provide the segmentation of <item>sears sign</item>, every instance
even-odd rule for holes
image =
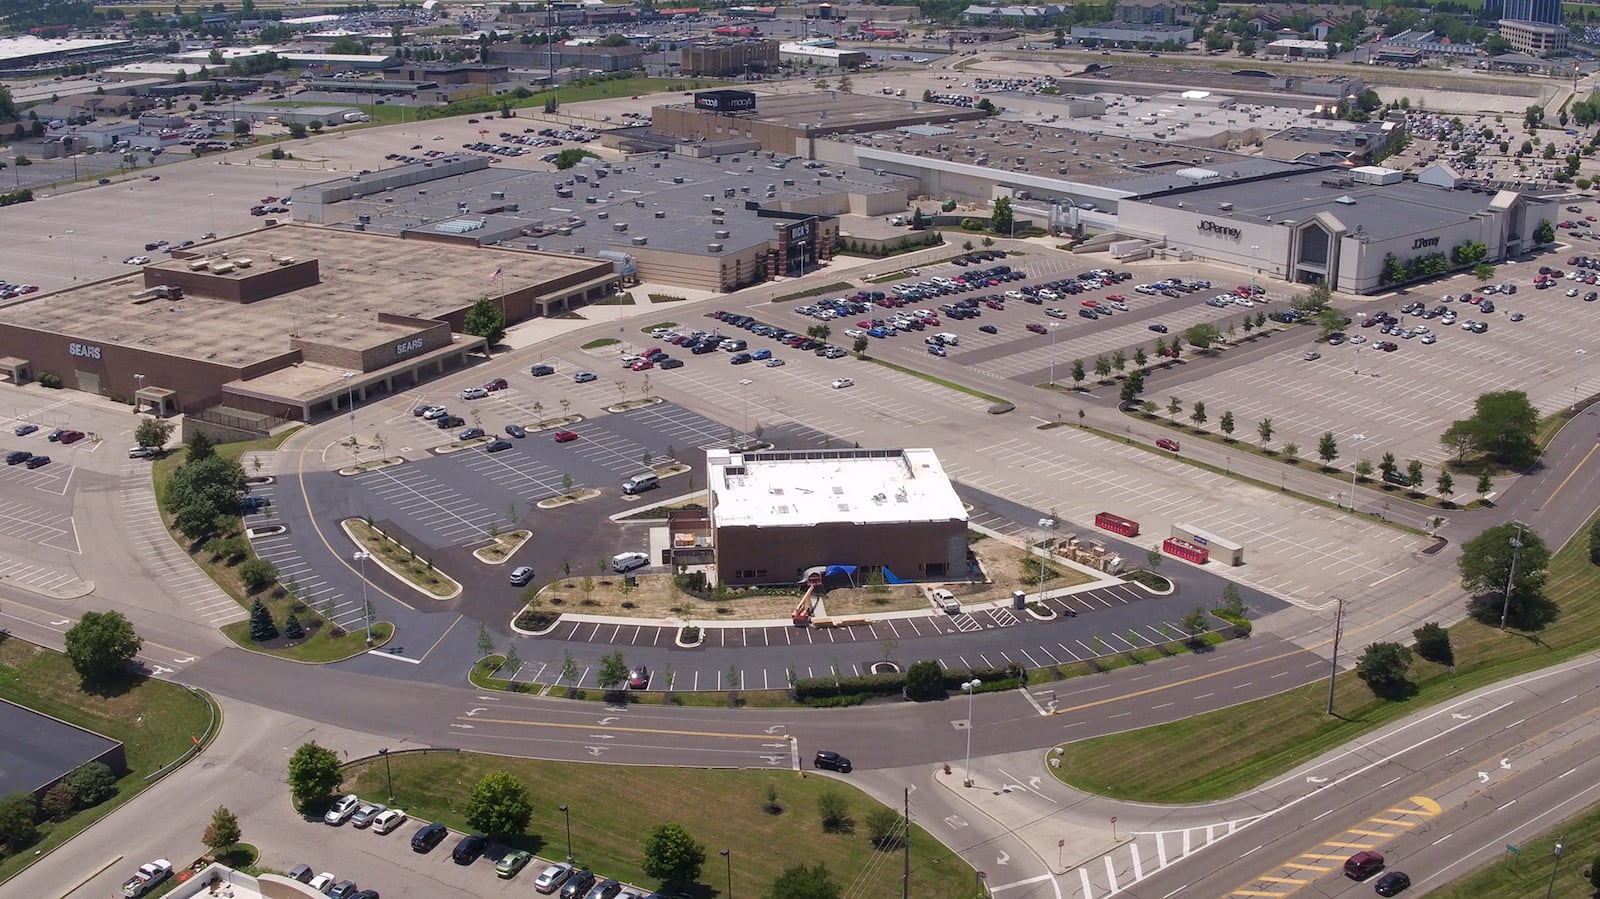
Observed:
[[[102,348],[96,345],[92,345],[73,342],[69,344],[68,350],[70,355],[77,357],[88,359],[98,360],[102,358]]]
[[[421,350],[424,346],[424,338],[418,337],[401,342],[395,345],[395,352],[397,356],[403,356]]]

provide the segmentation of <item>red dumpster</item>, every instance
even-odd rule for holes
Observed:
[[[1209,549],[1175,537],[1170,537],[1163,541],[1162,548],[1165,553],[1186,561],[1198,564],[1203,564],[1207,562],[1209,557]]]
[[[1095,517],[1095,526],[1126,537],[1136,537],[1140,532],[1139,522],[1108,512],[1098,512]]]

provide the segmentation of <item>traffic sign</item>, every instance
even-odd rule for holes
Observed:
[[[1511,844],[1507,844],[1505,848],[1509,852],[1516,855],[1520,855],[1520,848],[1516,846]]]

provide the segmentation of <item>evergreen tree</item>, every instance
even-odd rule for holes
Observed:
[[[262,599],[258,598],[252,602],[250,610],[249,623],[250,634],[253,641],[260,642],[270,640],[279,636],[278,630],[273,620],[271,612]]]

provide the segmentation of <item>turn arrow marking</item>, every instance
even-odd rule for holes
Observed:
[[[778,733],[786,729],[786,725],[773,725],[765,729],[764,732],[770,735]]]
[[[1035,790],[1039,790],[1041,786],[1041,778],[1038,776],[1031,776],[1029,779],[1029,786]]]
[[[608,716],[598,720],[598,724],[603,726],[613,723],[620,719],[616,716]]]
[[[1452,718],[1458,720],[1468,720],[1473,716],[1466,714],[1452,713]]]
[[[451,727],[455,728],[464,729],[474,729],[474,725],[459,723],[452,723]]]
[[[1490,778],[1488,773],[1480,770],[1477,774],[1479,778],[1481,783],[1488,783]]]
[[[194,657],[187,657],[183,658],[179,658],[173,660],[175,664],[186,664],[194,662],[197,659]]]
[[[1320,785],[1328,783],[1328,778],[1310,776],[1306,776],[1306,782],[1315,785]]]
[[[1009,854],[1001,850],[998,855],[997,860],[997,864],[1002,866],[1009,865],[1010,858]]]
[[[473,717],[482,712],[489,710],[485,707],[476,707],[466,712],[467,717]]]

